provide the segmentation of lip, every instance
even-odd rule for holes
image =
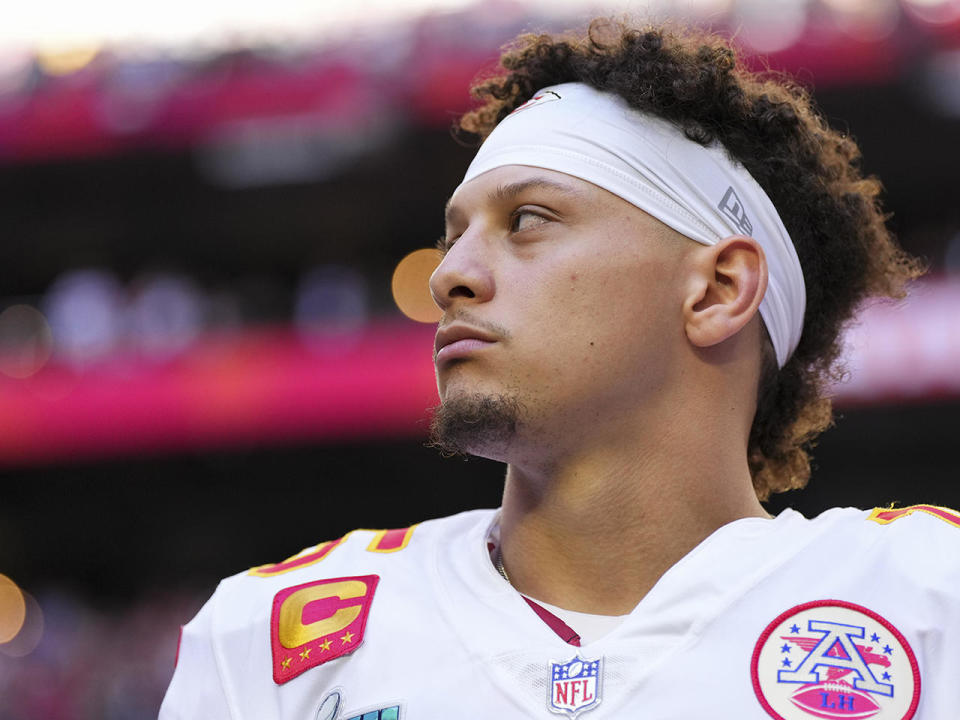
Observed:
[[[498,340],[489,333],[471,326],[456,324],[451,324],[437,331],[434,358],[436,364],[452,359],[462,357],[495,343]]]

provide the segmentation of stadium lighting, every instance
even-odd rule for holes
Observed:
[[[307,2],[303,0],[276,0],[266,3],[250,0],[209,0],[199,3],[188,0],[171,0],[161,5],[146,6],[121,0],[91,0],[82,4],[62,0],[38,0],[30,3],[16,3],[5,9],[4,21],[0,26],[0,48],[26,48],[43,47],[51,50],[111,46],[148,46],[175,47],[194,44],[225,45],[281,34],[285,36],[323,34],[324,28],[341,28],[358,23],[370,24],[370,17],[388,23],[431,11],[454,11],[472,4],[474,0],[359,0],[349,3]]]
[[[0,574],[0,643],[6,643],[13,639],[20,631],[23,626],[26,615],[26,607],[23,594],[19,587],[7,576]]]
[[[53,339],[50,327],[44,315],[34,307],[23,304],[15,304],[5,309],[0,315],[0,373],[12,378],[23,379],[32,376],[44,366],[50,357]]]
[[[429,279],[442,258],[440,252],[431,248],[423,248],[412,252],[402,259],[393,272],[391,287],[394,300],[398,308],[408,317],[419,322],[432,323],[439,322],[442,312],[431,299],[428,285]]]
[[[910,14],[921,21],[936,25],[948,24],[960,19],[960,0],[903,0],[905,10]]]
[[[754,50],[763,53],[777,52],[793,45],[802,35],[806,27],[808,8],[805,0],[771,0],[765,3],[751,2],[737,4],[733,14],[733,24],[741,29],[737,36]]]

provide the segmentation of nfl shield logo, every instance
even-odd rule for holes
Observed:
[[[593,709],[601,702],[602,658],[595,660],[583,659],[577,656],[564,663],[551,662],[551,680],[549,686],[548,709],[554,713],[566,714],[575,719],[579,714]]]

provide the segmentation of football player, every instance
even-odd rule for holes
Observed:
[[[492,717],[683,718],[948,718],[958,714],[960,687],[953,679],[957,660],[960,516],[935,505],[872,511],[836,509],[810,520],[791,510],[770,518],[760,501],[807,482],[807,445],[832,419],[826,388],[837,371],[841,327],[869,295],[900,297],[920,269],[895,243],[884,224],[877,180],[861,176],[855,142],[828,127],[802,88],[747,71],[727,41],[696,30],[626,25],[601,19],[580,36],[525,35],[502,55],[503,73],[473,88],[482,104],[460,123],[484,142],[447,206],[442,260],[429,285],[443,316],[436,335],[435,362],[440,401],[433,423],[434,442],[446,452],[479,455],[507,465],[502,506],[394,530],[357,531],[226,580],[183,633],[177,668],[161,712],[162,719],[300,720]]]

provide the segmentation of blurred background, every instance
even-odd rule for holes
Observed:
[[[865,170],[884,179],[891,224],[905,247],[929,261],[931,272],[904,304],[871,306],[849,332],[848,381],[836,387],[839,423],[820,441],[811,486],[769,503],[773,513],[788,505],[812,515],[829,506],[926,502],[960,507],[956,453],[960,412],[960,0],[682,0],[597,6],[579,1],[313,0],[167,2],[154,8],[117,0],[45,1],[6,6],[0,33],[0,719],[154,718],[173,667],[178,632],[224,576],[285,557],[355,527],[395,527],[500,501],[502,467],[483,460],[445,460],[423,446],[428,410],[435,400],[431,360],[432,328],[404,318],[391,297],[392,270],[408,252],[432,244],[442,231],[442,207],[473,154],[450,138],[451,121],[471,105],[466,89],[476,73],[494,68],[499,46],[522,30],[561,30],[613,11],[685,19],[733,35],[755,65],[787,70],[812,89],[828,119],[860,140]]]

